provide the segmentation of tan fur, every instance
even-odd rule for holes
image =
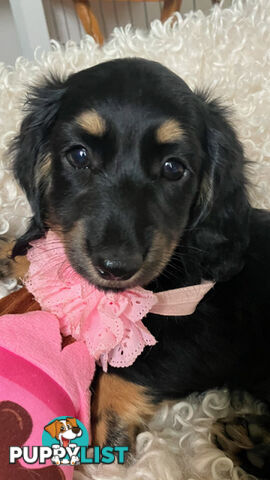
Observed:
[[[184,131],[179,122],[173,119],[169,119],[171,120],[167,120],[160,126],[159,126],[156,132],[156,137],[158,142],[161,143],[168,143],[179,140],[183,137],[184,133]]]
[[[117,375],[102,373],[99,378],[98,383],[93,395],[92,407],[93,431],[93,443],[99,445],[106,445],[109,440],[109,435],[108,426],[110,417],[112,416],[119,420],[119,424],[123,425],[125,432],[129,432],[131,443],[134,441],[135,432],[148,422],[155,412],[156,408],[149,395],[146,388],[127,381],[117,376]]]
[[[205,176],[202,180],[200,189],[199,202],[201,204],[207,204],[211,201],[213,194],[213,186],[210,178],[206,175]]]
[[[95,416],[95,408],[94,406],[91,412],[92,420],[92,444],[95,445],[102,446],[107,444],[108,430],[108,423],[107,414],[106,412],[97,419]],[[95,404],[93,401],[93,405]]]
[[[109,287],[131,288],[139,284],[141,285],[145,285],[159,275],[166,265],[174,251],[178,241],[178,235],[176,231],[174,238],[170,239],[165,235],[157,231],[154,236],[152,245],[141,267],[130,279],[116,282],[108,280],[102,279],[97,272],[86,250],[86,235],[83,223],[82,221],[77,221],[71,231],[63,235],[62,239],[63,239],[67,252],[69,252],[73,258],[74,263],[81,261],[83,259],[85,267],[94,281],[101,286]]]
[[[150,249],[144,263],[142,268],[145,278],[144,284],[148,283],[154,278],[158,276],[163,270],[170,259],[177,245],[178,241],[178,236],[175,232],[175,237],[170,240],[169,241],[168,237],[160,232],[156,232]],[[148,272],[148,275],[145,273]]]
[[[77,123],[91,134],[97,136],[102,136],[105,132],[106,128],[106,124],[104,119],[94,110],[84,111],[79,117],[76,118],[76,123]]]
[[[18,280],[22,280],[28,270],[29,266],[29,262],[26,256],[17,256],[14,260],[10,258],[15,241],[0,241],[0,278],[10,277],[18,279]]]
[[[50,156],[48,155],[39,163],[38,167],[35,172],[35,181],[36,185],[40,188],[46,189],[50,186],[51,182],[51,164],[52,160]]]

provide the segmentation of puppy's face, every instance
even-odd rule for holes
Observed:
[[[54,438],[58,439],[63,447],[68,447],[71,440],[73,440],[82,433],[80,428],[78,427],[76,419],[68,416],[66,420],[56,420],[43,428]]]
[[[32,103],[32,111],[23,123],[18,143],[26,143],[31,131],[38,138],[36,147],[30,146],[33,151],[38,150],[37,158],[31,168],[34,187],[28,196],[39,222],[48,226],[60,234],[72,266],[91,283],[102,289],[125,289],[140,285],[145,286],[160,274],[171,257],[186,228],[190,226],[193,214],[203,197],[209,203],[213,170],[206,152],[206,127],[202,114],[204,101],[192,92],[181,79],[159,64],[136,59],[126,59],[102,64],[75,74],[58,88],[52,85],[36,91],[36,97]],[[29,188],[29,174],[23,178],[22,161],[17,154],[15,171],[25,189]]]
[[[187,222],[198,184],[198,172],[200,168],[201,152],[197,137],[190,123],[191,105],[185,99],[177,109],[162,69],[152,73],[152,78],[144,77],[141,65],[131,64],[132,72],[124,63],[116,67],[101,66],[94,73],[90,70],[77,74],[70,79],[66,93],[61,103],[56,122],[50,135],[50,152],[45,161],[44,168],[49,181],[47,195],[49,206],[49,224],[61,233],[71,262],[78,272],[100,288],[126,288],[147,284],[160,273],[170,258]],[[192,94],[180,80],[179,94],[192,99]],[[156,80],[156,90],[152,92]]]

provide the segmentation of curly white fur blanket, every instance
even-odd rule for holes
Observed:
[[[233,120],[245,148],[247,157],[251,160],[247,172],[251,181],[250,196],[254,206],[270,208],[270,141],[269,120],[270,85],[269,78],[270,56],[270,0],[236,0],[231,8],[223,10],[218,6],[214,7],[210,15],[206,16],[200,11],[188,14],[184,19],[178,13],[176,22],[171,26],[169,21],[162,25],[159,20],[153,22],[149,33],[140,30],[134,31],[129,27],[115,30],[111,40],[101,48],[95,44],[92,38],[86,37],[79,46],[69,41],[64,49],[54,42],[49,53],[37,52],[35,62],[19,58],[14,67],[0,66],[1,77],[0,90],[0,195],[0,234],[17,235],[24,230],[30,210],[24,196],[13,180],[7,150],[9,142],[17,131],[22,117],[21,108],[28,84],[37,83],[49,70],[64,79],[71,73],[110,59],[129,56],[139,56],[161,62],[181,76],[192,87],[210,87],[214,95],[222,98],[224,103],[234,107]],[[212,480],[248,478],[211,444],[209,437],[209,427],[214,419],[227,414],[229,410],[229,397],[226,391],[208,393],[200,398],[194,396],[171,407],[165,407],[156,417],[146,432],[139,435],[137,441],[137,455],[135,463],[127,469],[118,465],[91,466],[75,473],[76,480],[94,479],[161,480]],[[0,284],[0,296],[4,296],[14,285],[14,280]],[[253,401],[247,401],[247,410],[258,411],[262,407]]]

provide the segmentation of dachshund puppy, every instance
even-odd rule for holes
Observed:
[[[188,394],[226,386],[232,390],[247,391],[267,404],[270,400],[270,213],[251,208],[247,195],[243,149],[229,121],[226,110],[202,92],[192,92],[183,80],[158,63],[139,59],[122,59],[101,64],[72,75],[64,82],[53,78],[29,93],[26,115],[19,134],[12,146],[15,176],[26,193],[32,208],[33,216],[27,232],[17,240],[13,250],[13,257],[25,254],[31,240],[41,238],[49,228],[60,234],[70,261],[76,271],[99,289],[117,291],[141,285],[155,292],[198,284],[204,279],[216,282],[215,287],[203,298],[192,317],[161,317],[150,313],[144,321],[158,342],[153,348],[147,347],[130,368],[110,368],[108,374],[98,374],[95,382],[93,399],[94,441],[100,444],[130,444],[163,400],[175,400]],[[261,418],[226,419],[215,427],[215,441],[222,446],[236,443],[237,435],[229,435],[229,424],[240,425],[242,434],[248,441],[239,449],[227,448],[248,472],[270,479],[270,449],[268,416]],[[250,426],[256,423],[257,436]]]

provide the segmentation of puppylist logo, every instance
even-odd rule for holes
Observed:
[[[108,464],[112,463],[117,459],[119,464],[123,464],[125,460],[125,453],[129,451],[127,446],[120,446],[114,447],[106,446],[102,448],[95,446],[91,449],[92,456],[87,456],[89,441],[88,433],[85,427],[80,421],[73,417],[64,416],[56,418],[44,427],[42,438],[42,446],[35,446],[31,447],[27,446],[20,447],[14,446],[10,446],[10,464],[16,463],[17,460],[22,459],[28,464],[35,464],[33,463],[45,464],[49,458],[54,465],[64,465],[93,464],[103,463]]]

